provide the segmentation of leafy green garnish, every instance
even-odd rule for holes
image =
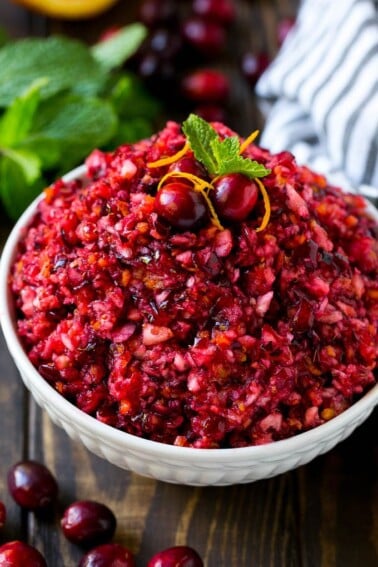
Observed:
[[[145,38],[147,34],[146,28],[141,23],[134,23],[118,31],[107,40],[97,43],[91,48],[91,52],[94,58],[107,70],[111,70],[119,66],[134,53],[141,43]]]
[[[197,160],[201,162],[206,168],[210,175],[224,175],[230,173],[238,173],[243,174],[250,178],[256,178],[268,175],[271,172],[261,164],[254,160],[240,156],[240,144],[239,140],[235,135],[221,140],[212,126],[198,115],[190,114],[188,118],[184,122],[182,128],[185,135],[188,140]]]
[[[51,36],[47,38],[31,38],[12,41],[0,48],[0,199],[9,216],[15,220],[30,201],[48,184],[80,163],[95,148],[110,150],[122,143],[132,142],[151,135],[161,108],[145,89],[137,77],[120,67],[134,53],[146,35],[146,29],[140,24],[131,24],[121,29],[114,37],[91,47],[79,41],[62,36]]]

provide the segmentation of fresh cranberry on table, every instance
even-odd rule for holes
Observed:
[[[232,221],[241,221],[246,219],[255,206],[258,196],[258,188],[255,182],[244,175],[237,173],[222,175],[213,182],[214,190],[212,194],[212,199],[217,212],[222,219]]]
[[[174,227],[184,230],[189,230],[195,228],[207,216],[207,208],[203,196],[198,192],[193,189],[185,182],[173,181],[163,186],[158,192],[155,199],[155,209],[158,215]]]
[[[203,562],[197,551],[188,546],[174,546],[159,552],[152,557],[149,561],[147,567],[203,567]]]
[[[39,462],[31,460],[25,460],[15,464],[8,470],[8,486],[10,493],[17,504],[26,509],[35,510],[44,509],[50,507],[56,500],[58,493],[58,486],[54,477],[48,468],[43,464]]]
[[[270,59],[268,55],[264,52],[255,52],[249,51],[242,54],[240,65],[241,71],[247,82],[252,86],[254,86],[262,74],[266,69],[270,63]]]
[[[135,567],[135,563],[134,556],[130,550],[121,544],[113,543],[109,543],[100,545],[90,550],[81,560],[78,567]]]
[[[67,539],[74,543],[85,546],[90,545],[106,543],[112,539],[116,528],[116,518],[113,512],[105,505],[96,501],[86,500],[73,502],[65,511],[61,520],[61,527],[64,534]]]
[[[216,20],[224,24],[228,24],[234,21],[236,14],[235,5],[232,0],[193,0],[192,6],[192,10],[196,15]]]
[[[185,97],[193,101],[199,102],[216,103],[225,103],[230,93],[230,82],[228,76],[221,71],[209,68],[203,68],[189,73],[182,78],[181,88]]]
[[[18,540],[8,542],[0,546],[0,567],[47,567],[47,564],[42,554],[34,547]]]
[[[5,505],[1,500],[0,502],[0,527],[1,529],[4,525],[6,520],[6,509]]]
[[[194,16],[191,16],[183,21],[181,31],[183,37],[189,45],[193,47],[207,57],[213,57],[220,54],[224,47],[226,42],[226,37],[225,28],[218,22]]]

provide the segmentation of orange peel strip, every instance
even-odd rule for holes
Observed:
[[[208,191],[215,189],[212,185],[206,181],[192,174],[185,172],[169,172],[163,176],[158,184],[157,191],[159,191],[167,180],[173,177],[176,178],[183,178],[189,180],[193,183],[193,188],[195,191],[200,192],[205,200],[210,212],[211,218],[211,222],[220,230],[224,230],[224,228],[220,221],[218,216],[210,199],[208,195]]]
[[[253,179],[257,184],[258,185],[262,195],[264,203],[265,209],[265,213],[263,217],[262,221],[260,225],[256,230],[256,232],[259,232],[265,229],[269,222],[271,214],[271,208],[269,196],[267,191],[265,187],[261,181],[257,178]]]
[[[240,148],[239,153],[242,154],[247,148],[250,144],[252,144],[259,134],[259,130],[256,130],[250,134],[244,141],[241,145]]]
[[[147,163],[147,167],[150,168],[155,168],[167,165],[169,165],[177,161],[186,154],[190,147],[189,143],[187,142],[186,142],[182,149],[177,152],[173,155],[168,157],[162,158],[156,161]]]

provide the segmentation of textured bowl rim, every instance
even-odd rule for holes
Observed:
[[[261,445],[223,449],[207,449],[175,446],[138,437],[103,423],[82,411],[66,399],[47,383],[32,364],[26,354],[16,332],[12,312],[9,285],[9,272],[15,253],[16,247],[31,219],[39,202],[43,197],[43,193],[33,201],[15,224],[5,244],[0,261],[0,322],[8,349],[21,373],[25,374],[33,381],[32,395],[34,388],[44,400],[49,400],[64,418],[75,425],[82,431],[88,432],[108,443],[119,446],[120,450],[128,450],[142,452],[182,462],[205,464],[225,464],[237,460],[240,464],[269,457],[273,461],[285,455],[290,454],[308,445],[313,445],[325,438],[330,438],[336,433],[347,428],[349,423],[366,411],[368,416],[378,402],[378,383],[374,386],[359,400],[343,412],[329,421],[314,428],[289,438]],[[62,178],[67,181],[85,176],[85,166],[81,165]],[[368,211],[378,220],[378,210],[368,201]]]

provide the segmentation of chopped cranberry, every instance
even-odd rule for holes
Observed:
[[[193,12],[197,15],[211,19],[217,20],[224,24],[228,24],[234,21],[236,13],[235,8],[234,2],[231,0],[193,0],[192,7]]]
[[[155,209],[159,216],[167,221],[173,226],[180,229],[190,230],[195,227],[204,220],[207,214],[207,208],[202,195],[190,187],[186,183],[178,182],[170,182],[163,186],[158,192],[155,199]]]
[[[256,183],[244,175],[235,173],[222,176],[215,180],[213,184],[214,188],[214,192],[212,196],[217,212],[223,219],[231,221],[241,221],[246,219],[255,206],[258,198],[258,189]]]
[[[124,546],[116,543],[109,543],[107,544],[99,545],[88,552],[81,560],[78,567],[135,567],[135,561],[132,552]]]
[[[219,22],[204,19],[197,17],[190,17],[183,22],[182,29],[183,38],[192,46],[205,55],[211,57],[220,54],[225,44],[226,36],[224,27]]]
[[[174,546],[161,551],[153,556],[149,561],[147,567],[203,567],[203,562],[196,550],[188,546]]]
[[[230,82],[228,76],[224,73],[214,69],[204,68],[193,72],[192,72],[183,77],[182,82],[182,92],[188,99],[199,102],[223,103],[228,99],[230,91]]]
[[[116,519],[114,513],[105,505],[96,501],[85,500],[72,503],[65,511],[61,521],[61,528],[66,538],[76,544],[87,545],[106,543],[112,539],[116,528]]]
[[[58,486],[54,477],[47,467],[41,463],[30,460],[17,463],[11,467],[8,473],[8,484],[9,490],[14,500],[22,507],[27,509],[36,510],[49,507],[55,502],[58,492]]]
[[[18,540],[8,542],[0,546],[0,565],[4,567],[47,567],[47,564],[43,556],[36,548]]]
[[[270,62],[269,56],[264,52],[249,52],[244,53],[241,59],[241,63],[240,64],[242,73],[245,78],[251,86],[255,85],[257,81],[268,66]]]
[[[6,509],[5,505],[1,500],[0,502],[0,527],[1,529],[4,525],[6,520]]]

